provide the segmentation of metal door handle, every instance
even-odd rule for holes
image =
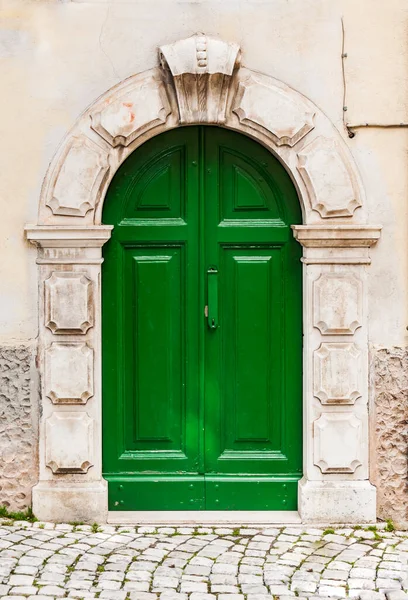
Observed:
[[[209,329],[215,330],[218,326],[218,269],[212,266],[208,268],[207,273],[207,305],[206,310],[207,322]]]

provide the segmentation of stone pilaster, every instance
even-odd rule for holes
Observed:
[[[39,467],[39,483],[33,490],[33,511],[40,520],[104,522],[107,517],[107,485],[102,478],[101,433],[101,337],[100,275],[102,245],[109,239],[112,227],[108,226],[77,227],[27,226],[27,238],[38,246],[39,284],[39,360],[41,372],[41,415],[39,433],[40,460]]]

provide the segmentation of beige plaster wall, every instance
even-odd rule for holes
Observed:
[[[36,251],[24,241],[23,227],[26,222],[35,223],[42,178],[59,143],[81,112],[103,92],[126,77],[157,65],[157,47],[200,31],[241,44],[244,65],[276,77],[307,96],[325,112],[343,135],[360,169],[367,196],[370,224],[383,224],[382,241],[371,251],[373,262],[369,270],[369,334],[372,351],[372,435],[373,479],[381,484],[380,515],[389,517],[392,505],[400,504],[395,516],[401,520],[406,486],[406,468],[401,466],[408,451],[406,436],[406,414],[391,407],[408,402],[406,384],[399,374],[407,356],[397,348],[408,344],[408,129],[397,125],[408,122],[408,5],[406,0],[289,0],[96,0],[86,1],[38,0],[0,0],[0,208],[0,342],[5,357],[3,361],[0,396],[19,408],[14,414],[17,430],[23,420],[36,419],[37,393],[33,382],[31,413],[26,402],[26,374],[33,365],[37,327],[37,288]],[[0,453],[0,501],[19,508],[27,503],[33,469],[26,460],[20,464],[19,495],[11,498],[8,480],[17,476],[9,468],[11,453],[5,454],[6,443]],[[22,383],[18,401],[10,394],[8,372],[18,367],[15,359],[26,347],[27,353],[16,376]],[[35,460],[31,437],[23,440],[28,454]],[[348,123],[356,136],[349,138],[343,122]]]
[[[407,214],[408,180],[407,158],[408,128],[358,128],[353,139],[348,138],[343,126],[343,116],[352,126],[367,123],[387,125],[408,122],[408,6],[405,0],[343,0],[225,0],[221,1],[193,0],[102,0],[68,2],[37,0],[3,0],[0,4],[0,137],[3,149],[0,153],[0,270],[1,282],[0,343],[11,344],[34,339],[37,331],[35,250],[24,241],[23,225],[36,219],[38,197],[45,170],[59,142],[76,118],[99,94],[128,76],[156,65],[158,46],[200,31],[240,43],[244,64],[281,79],[313,100],[344,134],[360,168],[367,194],[371,222],[384,224],[382,240],[372,252],[373,262],[370,273],[370,339],[372,343],[387,346],[407,344],[408,270]],[[344,82],[342,67],[342,19],[344,31]],[[347,111],[343,114],[344,83],[346,87]]]

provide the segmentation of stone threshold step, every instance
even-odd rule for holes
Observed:
[[[108,514],[108,524],[130,525],[143,523],[164,525],[179,524],[189,525],[214,524],[212,525],[225,524],[258,524],[267,526],[273,524],[286,525],[301,524],[301,519],[297,511],[110,511]]]

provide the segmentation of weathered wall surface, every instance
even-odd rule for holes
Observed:
[[[397,523],[404,524],[408,523],[408,353],[407,349],[395,347],[390,349],[385,348],[373,349],[373,367],[375,394],[376,420],[375,424],[376,454],[377,458],[375,467],[378,495],[379,517],[386,519],[392,519]]]
[[[38,402],[36,391],[36,377],[34,368],[34,359],[35,347],[18,346],[0,346],[0,504],[5,506],[12,510],[22,510],[31,505],[31,489],[37,479],[37,424],[38,418],[36,406]]]
[[[0,5],[0,79],[3,87],[0,97],[0,133],[3,149],[0,153],[0,343],[6,346],[0,361],[0,378],[6,392],[1,391],[0,474],[0,504],[14,498],[14,506],[23,506],[27,499],[11,494],[11,486],[23,492],[30,487],[35,456],[30,419],[37,420],[37,395],[31,392],[32,404],[28,406],[28,368],[37,334],[37,279],[36,252],[24,239],[23,224],[36,221],[39,194],[46,168],[60,142],[80,114],[97,97],[124,78],[157,65],[157,47],[200,31],[241,44],[244,65],[282,80],[317,103],[339,129],[356,160],[366,191],[370,223],[384,225],[380,243],[371,252],[373,262],[369,269],[369,333],[371,346],[380,348],[372,365],[373,380],[371,406],[376,408],[376,435],[372,437],[371,461],[378,464],[375,477],[380,486],[380,514],[388,517],[395,500],[402,499],[405,475],[402,464],[408,445],[403,428],[407,389],[401,378],[406,367],[408,310],[408,168],[408,128],[398,126],[408,122],[408,6],[405,0],[290,0],[125,0],[3,0]],[[392,472],[393,491],[384,485]],[[349,125],[356,136],[349,138],[344,123]]]

